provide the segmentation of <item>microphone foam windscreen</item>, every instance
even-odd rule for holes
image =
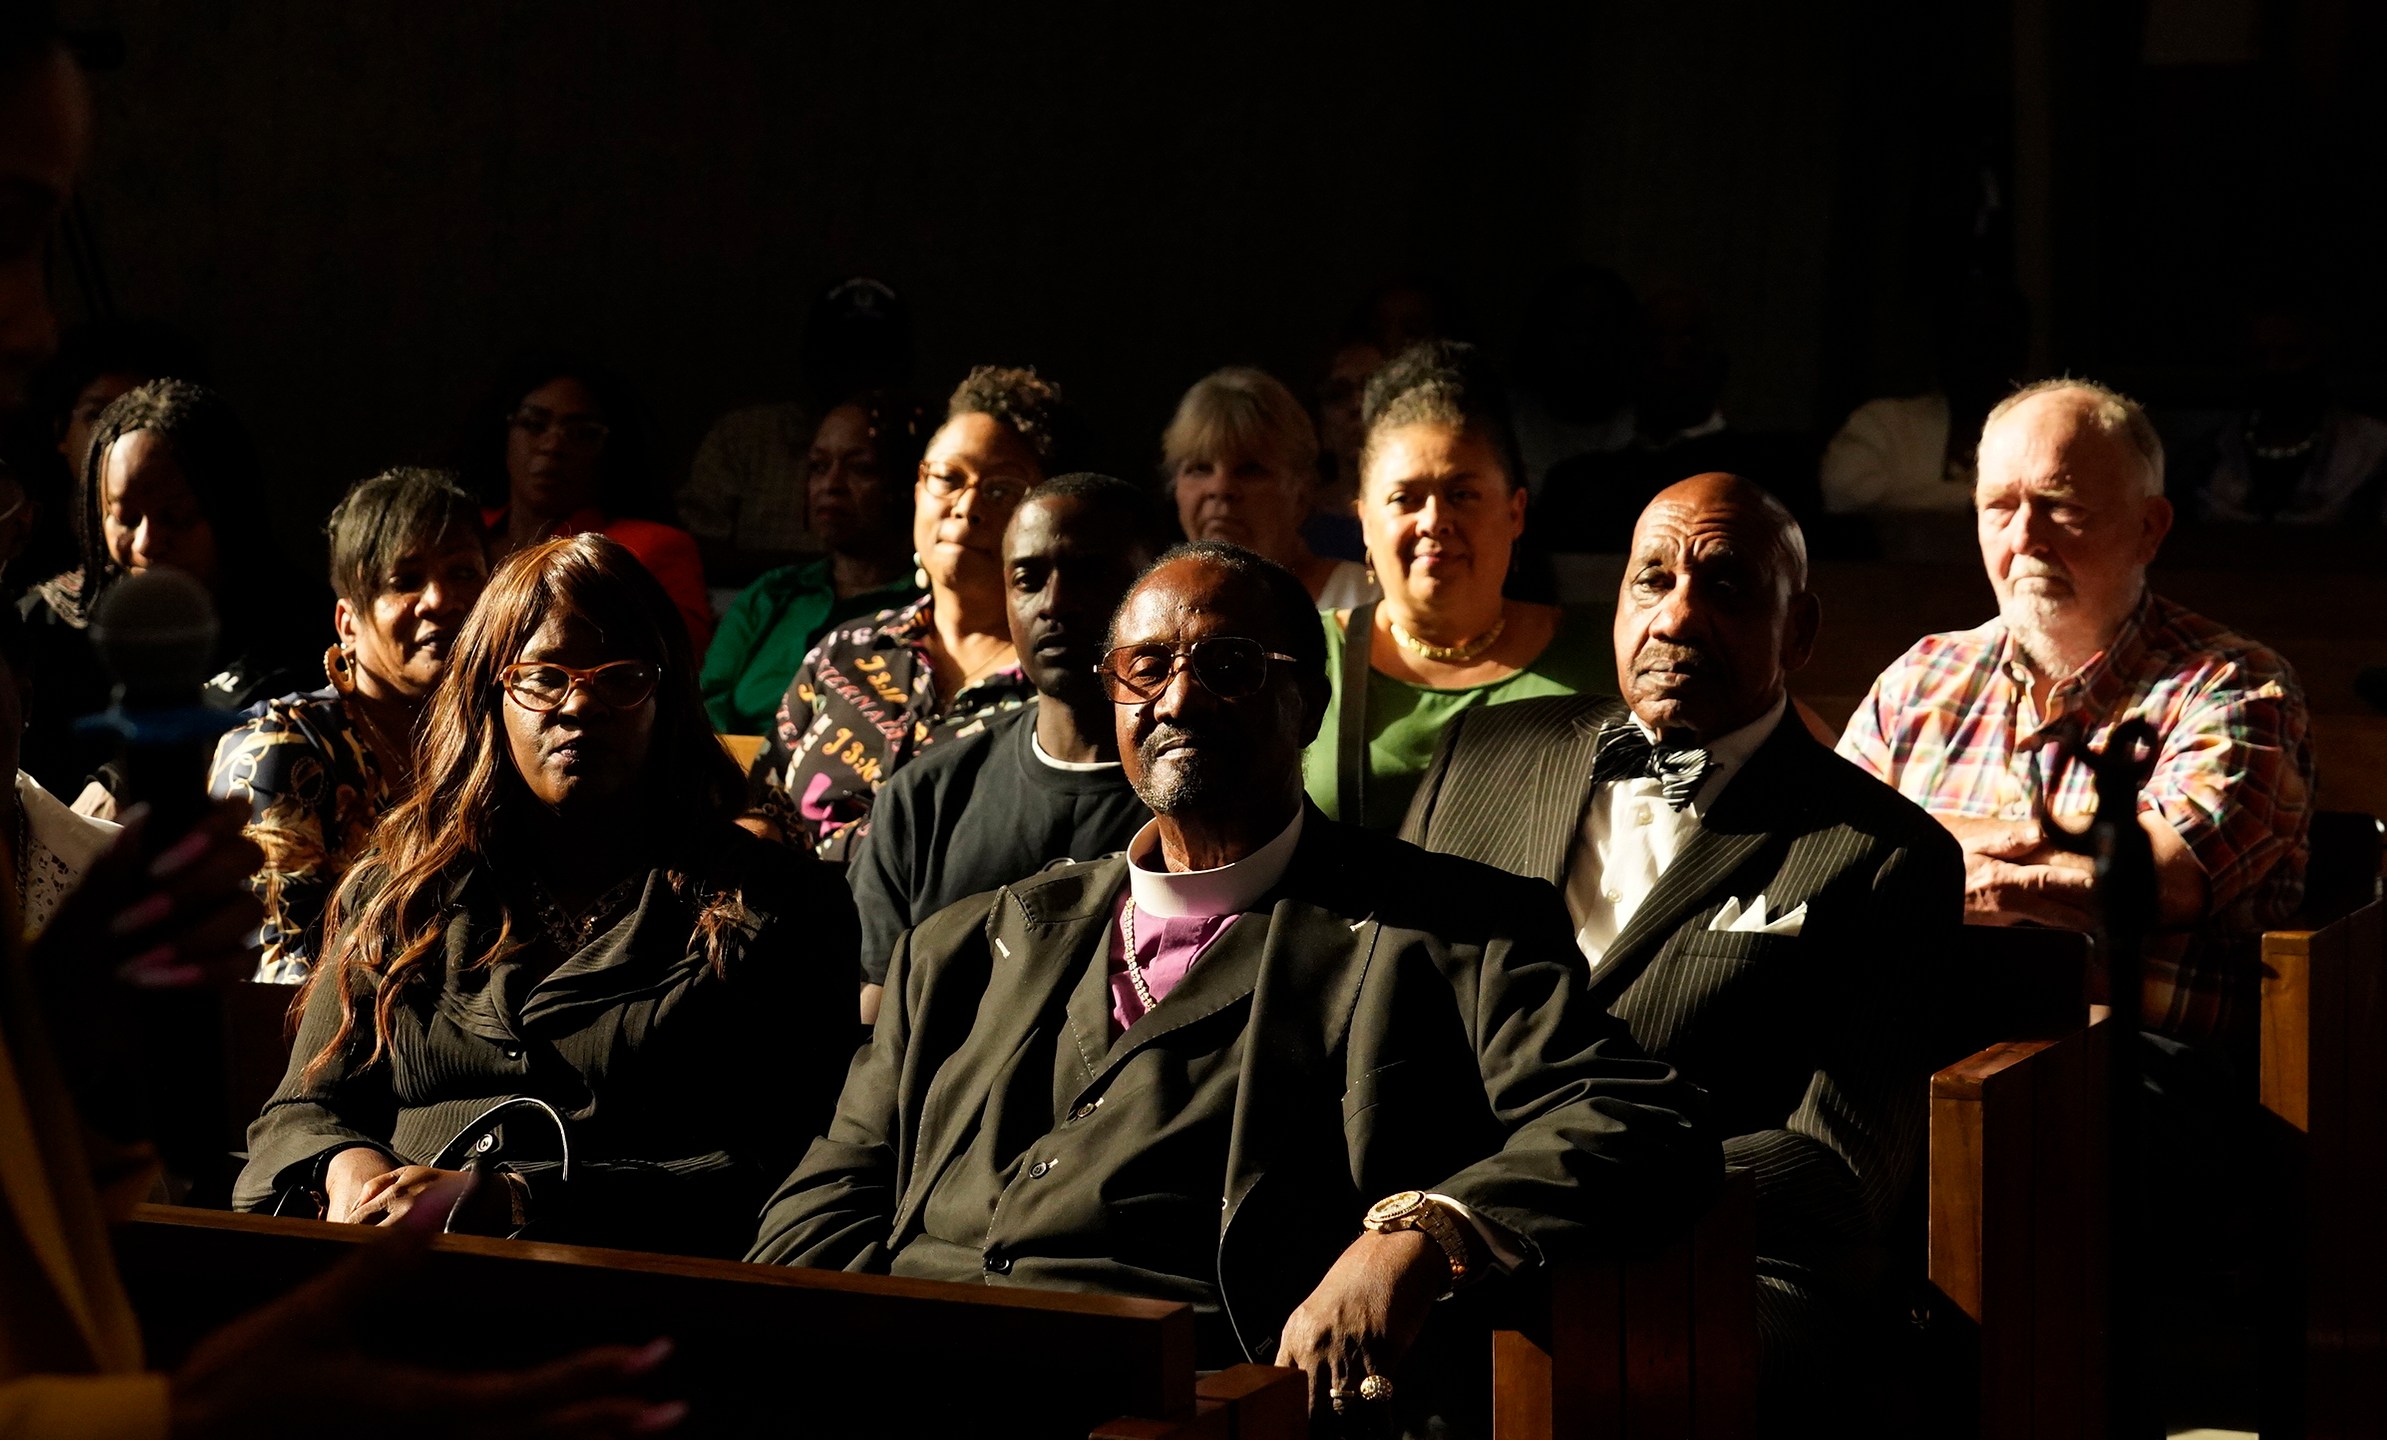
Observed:
[[[94,610],[89,629],[95,649],[130,703],[197,704],[201,687],[214,670],[220,627],[208,589],[187,573],[160,566],[120,577],[105,593]]]

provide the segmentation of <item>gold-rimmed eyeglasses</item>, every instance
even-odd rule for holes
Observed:
[[[623,660],[585,669],[548,662],[516,662],[500,671],[499,685],[514,702],[533,713],[546,713],[563,707],[575,687],[606,707],[619,710],[636,708],[653,695],[660,681],[660,666],[645,660]]]

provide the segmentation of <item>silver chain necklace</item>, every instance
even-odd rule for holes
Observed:
[[[1127,901],[1123,914],[1123,921],[1127,972],[1135,993],[1147,1013],[1157,1008],[1157,1001],[1147,981],[1137,956],[1137,944],[1135,926],[1136,904],[1131,898]]]

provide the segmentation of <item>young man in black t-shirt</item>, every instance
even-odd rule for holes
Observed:
[[[880,793],[850,858],[848,876],[861,917],[865,1016],[873,1014],[892,950],[903,932],[953,902],[1021,880],[1050,865],[1121,851],[1150,816],[1124,779],[1116,748],[1111,706],[1095,674],[1111,615],[1132,583],[1165,547],[1164,522],[1145,493],[1113,477],[1075,473],[1046,481],[1021,502],[1006,532],[1003,553],[1011,635],[1022,666],[1039,694],[1035,707],[996,717],[974,732],[953,736],[895,774]]]

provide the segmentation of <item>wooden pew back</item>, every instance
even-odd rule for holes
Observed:
[[[1980,1007],[1957,1017],[1956,1036],[1985,1047],[1935,1073],[1930,1083],[1927,1272],[1930,1283],[1934,1429],[1998,1440],[2086,1440],[2104,1430],[2108,1290],[2105,1236],[2110,1143],[2106,1128],[2109,1027],[2083,1001],[2089,961],[2086,937],[2065,932],[1967,926],[1955,951],[1957,1003]]]
[[[1931,1105],[1929,1274],[1933,1287],[1969,1324],[1970,1373],[1977,1383],[1977,1433],[1986,1440],[2099,1436],[2106,1426],[2107,1200],[2106,1065],[2111,1026],[2104,1018],[2069,1034],[2003,1042],[1933,1076]]]
[[[1494,1440],[1549,1440],[1553,1437],[1596,1436],[1631,1440],[1739,1440],[1754,1432],[1756,1375],[1754,1185],[1750,1175],[1734,1171],[1711,1209],[1685,1239],[1647,1257],[1561,1269],[1493,1338]]]
[[[2286,1290],[2265,1359],[2263,1432],[2323,1437],[2381,1434],[2387,1418],[2387,1227],[2379,1223],[2380,1196],[2387,1193],[2387,905],[2374,897],[2325,922],[2267,933],[2263,939],[2260,1098],[2276,1150],[2267,1186],[2282,1202],[2265,1227],[2278,1248],[2273,1258]]]
[[[894,1435],[976,1434],[1083,1436],[1124,1416],[1151,1423],[1147,1436],[1243,1435],[1248,1440],[1294,1440],[1302,1426],[1284,1425],[1286,1384],[1301,1394],[1294,1372],[1229,1373],[1205,1408],[1196,1395],[1191,1309],[1157,1301],[959,1285],[471,1237],[437,1239],[401,1304],[375,1310],[373,1331],[421,1361],[484,1368],[536,1363],[588,1344],[673,1338],[677,1350],[662,1384],[693,1402],[687,1435],[783,1434],[800,1419],[803,1433]],[[325,1270],[374,1237],[356,1226],[148,1206],[117,1232],[118,1257],[155,1365],[171,1366],[202,1336]]]

